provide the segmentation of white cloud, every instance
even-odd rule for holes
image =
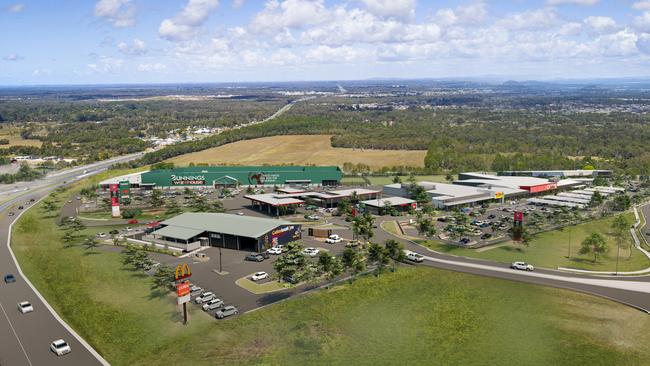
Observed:
[[[259,33],[271,31],[276,31],[285,28],[301,28],[312,25],[319,24],[329,21],[336,20],[331,15],[330,11],[324,6],[324,0],[286,0],[282,1],[276,0],[268,0],[263,11],[257,14],[253,19],[251,25],[251,29],[255,32]]]
[[[123,63],[122,59],[115,58],[103,56],[99,56],[96,61],[87,65],[88,69],[93,72],[98,73],[112,73],[118,70],[122,67]]]
[[[13,4],[9,5],[5,8],[7,12],[14,13],[19,13],[21,12],[25,9],[25,5],[21,3],[15,3],[17,4]]]
[[[557,33],[563,36],[576,36],[580,34],[582,30],[582,24],[580,23],[574,22],[570,22],[562,25]]]
[[[634,26],[643,31],[644,32],[650,32],[650,11],[646,11],[641,14],[641,15],[634,18],[634,23],[633,21]]]
[[[158,32],[161,37],[171,41],[182,41],[187,40],[193,37],[197,28],[205,22],[212,11],[217,8],[219,4],[219,0],[188,0],[188,2],[180,13],[171,19],[165,19],[162,21]]]
[[[24,58],[14,53],[11,53],[3,57],[3,60],[8,61],[17,61]]]
[[[244,5],[245,1],[246,0],[232,0],[232,7],[236,9],[238,9],[242,7]]]
[[[360,0],[366,7],[369,12],[377,16],[384,17],[390,17],[404,19],[408,19],[415,16],[416,0]]]
[[[639,1],[635,2],[632,6],[633,9],[640,10],[650,10],[650,0],[646,0],[642,1]]]
[[[104,18],[113,26],[118,28],[131,26],[135,25],[136,10],[135,6],[131,3],[131,0],[100,0],[95,4],[94,13],[95,16]]]
[[[135,37],[130,44],[126,42],[121,42],[117,44],[118,51],[126,55],[139,56],[147,53],[147,46],[145,42]]]
[[[437,11],[435,15],[435,21],[442,25],[471,24],[481,23],[485,18],[487,14],[487,5],[481,1],[469,5],[459,6],[454,9],[448,8],[444,8]]]
[[[545,8],[540,9],[511,14],[507,16],[503,19],[497,22],[497,24],[509,29],[522,30],[547,29],[551,28],[559,24],[559,21],[557,13],[554,8]]]
[[[591,6],[596,4],[599,3],[599,0],[546,0],[547,4],[552,5],[562,5],[569,4],[576,5]]]
[[[646,33],[641,33],[638,37],[636,44],[637,49],[642,52],[646,54],[650,54],[650,34]]]
[[[50,74],[50,70],[46,69],[37,68],[32,71],[32,75],[35,76],[42,76]]]
[[[167,66],[165,64],[159,63],[143,63],[145,64],[140,64],[137,66],[137,70],[143,72],[163,72],[167,70]]]
[[[610,17],[600,16],[590,16],[586,18],[585,17],[584,22],[587,26],[593,30],[598,33],[609,33],[616,30],[617,26],[616,21]]]

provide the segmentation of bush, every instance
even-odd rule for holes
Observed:
[[[127,219],[131,219],[136,217],[142,213],[143,212],[139,209],[124,209],[122,212],[122,218]]]

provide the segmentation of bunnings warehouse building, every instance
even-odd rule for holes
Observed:
[[[151,188],[198,187],[207,187],[216,188],[246,186],[290,186],[294,185],[327,186],[339,185],[342,177],[342,173],[339,167],[335,166],[217,166],[213,167],[190,167],[148,171],[121,177],[116,177],[99,183],[103,188],[107,188],[109,184],[128,181],[131,187]]]

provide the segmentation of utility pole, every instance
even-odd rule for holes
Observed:
[[[222,273],[222,249],[223,248],[219,247],[219,272]]]
[[[621,239],[617,240],[618,245],[617,248],[616,269],[615,274],[616,275],[618,275],[619,262],[620,252],[620,243]]]
[[[572,230],[572,226],[570,223],[569,230],[569,240],[568,253],[567,258],[570,258],[571,256],[571,238]]]

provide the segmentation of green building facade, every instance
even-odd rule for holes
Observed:
[[[220,166],[209,167],[198,166],[172,169],[154,170],[141,174],[141,185],[159,187],[189,187],[193,186],[206,187],[259,186],[288,185],[336,185],[340,183],[342,176],[340,168],[336,166]]]

